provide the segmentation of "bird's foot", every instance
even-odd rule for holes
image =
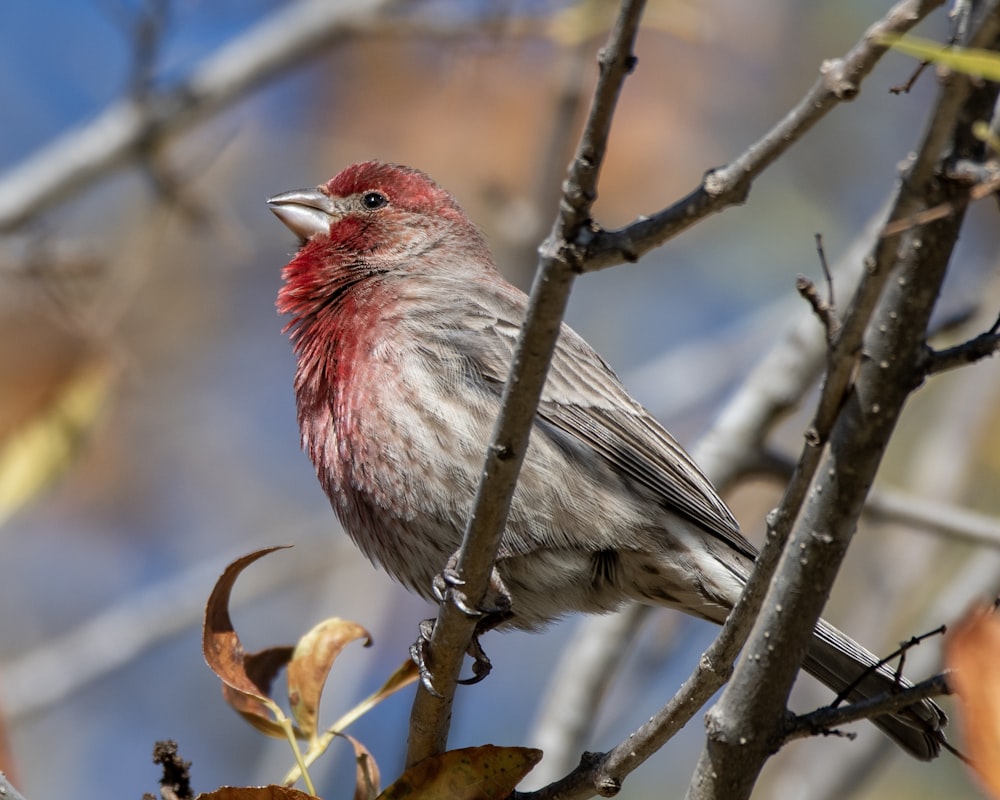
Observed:
[[[458,569],[459,552],[455,552],[449,558],[442,572],[434,577],[432,584],[432,593],[439,603],[449,600],[467,616],[474,618],[482,617],[484,621],[491,618],[496,618],[482,632],[493,628],[510,618],[512,602],[510,593],[495,566],[492,568],[489,583],[489,593],[492,597],[493,605],[486,607],[480,607],[470,602],[464,589],[466,582],[461,576]]]
[[[443,697],[433,685],[433,674],[429,665],[430,641],[435,623],[435,619],[425,619],[419,623],[417,640],[411,645],[409,650],[410,658],[417,667],[421,683],[430,694],[438,698]]]
[[[479,617],[474,634],[465,653],[472,659],[472,677],[459,679],[458,683],[464,685],[473,685],[485,679],[492,669],[492,664],[480,643],[480,636],[488,631],[509,620],[512,616],[508,599],[502,607],[475,611],[474,615]],[[437,698],[442,696],[434,686],[434,678],[430,662],[430,643],[436,620],[428,619],[420,622],[418,639],[410,648],[410,656],[418,668],[421,682],[425,689]]]
[[[465,653],[472,658],[472,676],[458,681],[462,685],[471,685],[482,681],[491,671],[492,665],[478,639],[482,634],[506,622],[513,616],[510,593],[495,567],[491,571],[488,594],[492,601],[492,606],[482,607],[470,601],[464,589],[466,583],[458,569],[459,555],[457,551],[449,559],[441,573],[433,578],[432,593],[439,603],[449,601],[466,616],[477,619],[475,632]],[[436,620],[429,619],[420,623],[418,640],[410,647],[410,656],[419,669],[421,683],[433,696],[441,696],[434,686],[430,658],[430,642]]]

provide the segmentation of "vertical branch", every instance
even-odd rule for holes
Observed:
[[[709,738],[688,792],[688,798],[739,798],[748,796],[766,759],[781,745],[788,692],[856,526],[865,499],[906,398],[922,379],[920,363],[927,327],[964,216],[965,194],[939,179],[941,158],[975,148],[968,131],[971,120],[995,101],[995,88],[979,88],[973,93],[970,79],[953,75],[945,80],[918,155],[902,182],[891,221],[946,201],[956,204],[954,216],[900,236],[883,237],[874,250],[833,353],[814,425],[761,562],[766,571],[782,553],[741,661],[723,695],[708,716]],[[994,44],[999,24],[991,10],[976,35],[979,46]],[[780,547],[785,533],[797,519],[787,547]]]
[[[470,603],[481,606],[486,591],[552,354],[554,350],[574,276],[579,270],[583,252],[590,236],[591,208],[596,197],[596,183],[606,148],[613,114],[624,80],[636,64],[632,51],[645,0],[624,0],[608,42],[599,55],[600,73],[588,119],[564,186],[559,214],[550,235],[540,249],[540,263],[503,396],[500,415],[492,434],[480,483],[458,557],[457,570]],[[429,656],[439,697],[435,697],[423,685],[418,688],[411,714],[407,761],[411,765],[446,748],[456,681],[477,624],[451,602],[443,602],[429,645]]]

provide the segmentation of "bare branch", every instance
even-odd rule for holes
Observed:
[[[151,147],[153,142],[161,142],[225,107],[276,75],[316,54],[337,38],[368,29],[376,22],[379,13],[391,6],[390,0],[358,0],[342,5],[321,0],[302,0],[277,12],[204,61],[187,80],[163,91],[148,90],[140,103],[130,99],[113,104],[93,120],[66,134],[0,177],[0,232],[9,232],[42,210],[65,200],[66,196]]]
[[[797,105],[776,125],[730,164],[707,173],[700,186],[676,203],[650,216],[640,218],[621,229],[599,232],[587,249],[585,269],[591,271],[621,263],[634,261],[709,215],[745,201],[753,180],[806,133],[817,122],[838,104],[854,98],[860,90],[860,84],[887,50],[886,46],[878,43],[884,35],[906,33],[932,11],[942,4],[944,0],[904,0],[895,5],[884,17],[869,28],[861,39],[843,58],[828,60],[821,65],[819,78]]]
[[[991,329],[961,344],[942,350],[928,350],[925,361],[924,374],[928,376],[948,370],[972,364],[984,358],[992,357],[1000,348],[1000,335],[995,324]]]
[[[863,503],[913,379],[921,355],[920,346],[962,219],[961,213],[888,247],[882,238],[851,306],[838,344],[839,356],[831,365],[817,418],[831,427],[817,425],[818,443],[827,441],[822,432],[829,430],[828,468],[817,473],[821,448],[807,444],[795,476],[817,475],[816,486],[803,507],[805,485],[791,481],[799,497],[786,496],[778,519],[784,529],[802,512],[778,571],[769,582],[770,587],[745,651],[754,656],[742,658],[719,702],[709,711],[709,745],[703,753],[688,795],[692,798],[747,797],[763,764],[780,742],[780,731],[761,727],[764,720],[781,721],[793,678],[857,523]],[[971,146],[967,120],[985,103],[995,100],[995,90],[976,89],[964,78],[953,76],[946,79],[919,152],[903,182],[891,220],[947,200],[953,188],[933,179],[942,156],[954,148],[961,156]],[[997,22],[988,16],[975,37],[981,46],[995,42]],[[872,333],[865,341],[866,360],[858,361],[862,333],[870,324]],[[771,537],[760,562],[773,555],[780,535]],[[758,567],[750,587],[762,573]],[[890,272],[898,279],[888,283]]]
[[[624,0],[607,45],[599,55],[600,73],[586,126],[564,187],[560,211],[550,236],[540,249],[541,259],[502,400],[502,407],[488,447],[485,466],[458,558],[457,571],[471,605],[482,606],[516,482],[574,276],[579,271],[582,251],[590,237],[590,210],[596,197],[597,176],[604,156],[614,110],[624,80],[634,67],[633,46],[645,0]],[[428,647],[438,698],[421,685],[418,689],[411,714],[407,761],[411,765],[446,748],[452,701],[463,658],[477,623],[451,602],[443,602]]]
[[[874,491],[869,495],[865,508],[865,515],[879,521],[894,523],[922,530],[942,536],[984,547],[1000,548],[1000,519],[908,493],[883,488]]]
[[[785,742],[809,736],[826,734],[841,725],[899,711],[920,700],[951,693],[946,674],[940,674],[895,693],[858,701],[848,705],[836,706],[827,706],[807,714],[795,717],[785,730]]]

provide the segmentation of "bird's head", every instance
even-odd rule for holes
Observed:
[[[397,268],[407,261],[410,270],[420,268],[422,261],[434,262],[436,251],[452,252],[485,247],[481,235],[451,195],[423,172],[407,167],[368,160],[351,166],[315,189],[292,190],[269,198],[267,202],[274,214],[302,241],[302,250],[309,252],[311,258],[354,264],[363,263],[379,270]]]

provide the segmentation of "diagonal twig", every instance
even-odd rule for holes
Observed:
[[[148,149],[153,142],[160,142],[231,104],[262,83],[319,52],[337,38],[370,28],[379,20],[379,13],[391,5],[390,0],[355,0],[346,4],[331,3],[326,0],[302,0],[273,14],[201,63],[187,79],[164,90],[148,89],[140,103],[131,98],[110,105],[97,118],[65,134],[0,177],[0,232],[9,232],[38,213],[58,203],[77,190]]]
[[[885,35],[906,33],[945,0],[903,0],[892,7],[884,17],[869,27],[854,47],[841,58],[827,60],[821,65],[819,78],[796,105],[761,138],[726,166],[709,171],[698,187],[676,203],[652,215],[640,218],[618,230],[598,232],[588,249],[586,271],[593,271],[625,262],[631,262],[710,215],[745,201],[754,179],[758,176],[836,106],[857,96],[861,83],[887,51],[887,46],[879,43]]]

